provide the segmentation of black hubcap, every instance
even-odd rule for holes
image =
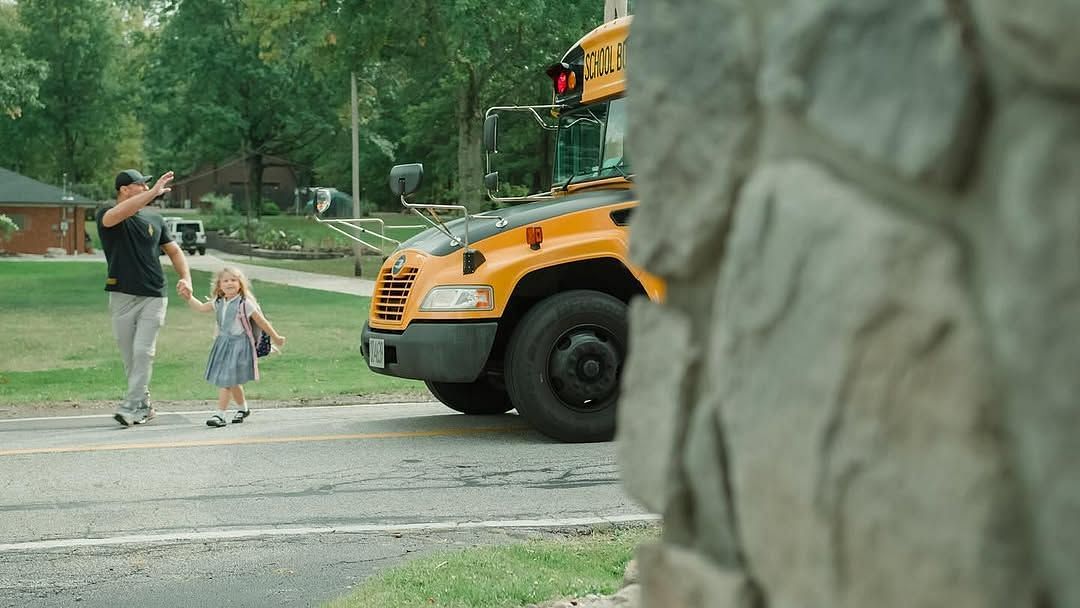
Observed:
[[[556,342],[549,359],[549,376],[554,393],[570,408],[591,411],[605,407],[618,388],[618,376],[621,358],[617,345],[608,333],[599,328],[576,328],[565,334]]]

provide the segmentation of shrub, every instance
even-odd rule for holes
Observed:
[[[15,232],[19,230],[18,225],[10,218],[4,214],[0,214],[0,243],[7,242]]]
[[[224,195],[218,194],[209,194],[202,197],[202,202],[210,204],[210,210],[213,215],[238,215],[233,202],[232,197],[229,193]]]
[[[281,250],[288,250],[292,245],[302,246],[303,240],[301,236],[295,233],[273,228],[269,226],[261,226],[256,232],[255,242],[258,246],[266,249]]]
[[[276,216],[281,214],[281,210],[275,202],[271,201],[267,201],[263,200],[261,204],[261,214],[265,216]]]
[[[214,215],[204,220],[204,225],[207,230],[216,230],[227,236],[242,228],[245,223],[243,218],[239,216],[221,215]]]

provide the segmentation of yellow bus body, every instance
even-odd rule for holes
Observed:
[[[377,278],[368,319],[361,338],[361,349],[370,368],[378,373],[424,380],[434,395],[451,408],[469,414],[495,414],[514,408],[538,430],[564,441],[594,441],[612,438],[619,374],[626,353],[625,307],[635,295],[661,301],[664,295],[664,282],[630,262],[628,218],[638,203],[629,177],[621,175],[555,185],[546,198],[486,213],[494,219],[468,219],[468,248],[480,262],[466,271],[465,248],[434,228],[409,240],[387,258]],[[576,43],[556,66],[572,86],[555,100],[565,110],[616,100],[625,93],[626,40],[631,20],[630,16],[598,27]],[[490,289],[491,297],[480,310],[424,310],[425,298],[434,290],[447,288]],[[462,241],[464,220],[455,220],[446,225]],[[538,228],[542,237],[538,243],[528,241]],[[558,326],[547,337],[545,325]]]

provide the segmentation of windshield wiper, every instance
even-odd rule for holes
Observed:
[[[622,168],[626,166],[625,160],[621,159],[618,163],[608,168],[613,169],[619,173],[623,178],[629,181],[633,181],[630,175],[624,172]]]
[[[629,181],[633,181],[632,177],[623,170],[626,165],[625,161],[621,160],[615,165],[591,172],[579,173],[573,174],[558,188],[563,191],[567,191],[570,184],[576,179],[591,174],[595,174],[597,178],[602,177],[601,172],[612,169],[618,172],[620,176]]]
[[[576,173],[572,174],[560,188],[564,192],[568,191],[568,187],[575,178],[580,177],[586,175],[583,173],[580,174]]]

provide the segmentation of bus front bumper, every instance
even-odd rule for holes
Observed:
[[[398,377],[440,382],[466,383],[475,381],[485,366],[497,331],[498,322],[482,323],[413,323],[401,333],[385,332],[373,329],[365,322],[361,337],[361,352],[370,369],[377,373]]]

